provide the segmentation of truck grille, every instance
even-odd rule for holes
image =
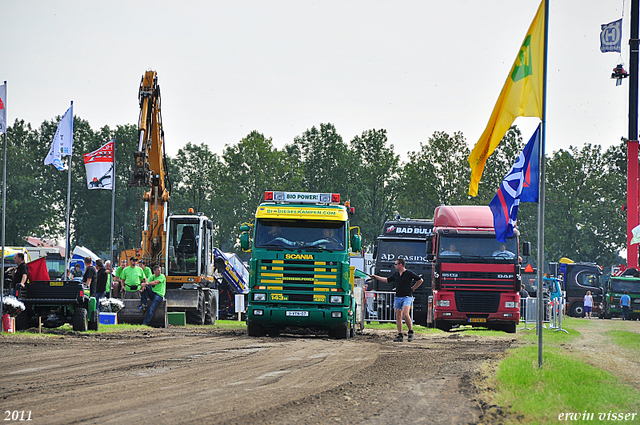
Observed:
[[[265,287],[270,293],[268,301],[288,302],[328,302],[328,296],[330,292],[337,292],[340,287],[339,280],[342,267],[339,262],[295,260],[259,260],[258,267],[257,285]]]
[[[500,292],[467,291],[455,291],[455,300],[458,312],[470,312],[493,313],[498,311],[500,300]]]

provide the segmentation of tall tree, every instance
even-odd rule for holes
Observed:
[[[398,193],[399,169],[400,157],[395,153],[393,144],[387,146],[388,142],[386,130],[382,129],[378,130],[372,129],[363,132],[361,136],[357,136],[349,143],[357,161],[357,165],[353,167],[354,173],[349,176],[357,185],[358,189],[353,199],[356,210],[354,221],[361,229],[364,242],[368,244],[373,243],[380,232],[385,221],[395,214],[395,204]]]

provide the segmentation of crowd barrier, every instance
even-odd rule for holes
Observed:
[[[557,331],[568,332],[562,328],[562,324],[563,304],[561,299],[551,300],[547,298],[543,298],[543,311],[542,326]],[[529,297],[520,299],[520,320],[524,325],[521,330],[536,329],[537,325],[539,304],[537,298]]]

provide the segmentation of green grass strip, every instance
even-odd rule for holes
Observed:
[[[640,333],[625,331],[617,330],[613,330],[606,333],[611,337],[614,343],[626,349],[635,351],[636,353],[640,352]]]
[[[621,423],[616,420],[607,420],[607,415],[611,412],[629,414],[639,412],[640,400],[640,393],[629,386],[621,384],[615,376],[585,363],[554,348],[543,348],[543,367],[538,369],[538,350],[536,346],[527,346],[511,350],[506,358],[499,364],[496,376],[497,390],[496,403],[502,406],[509,406],[509,411],[514,415],[507,422],[534,424],[576,422],[576,420],[567,420],[567,414],[572,414],[571,418],[575,419],[576,415],[593,414],[593,420],[582,420],[578,423]],[[637,414],[634,420],[626,423],[638,423],[640,419]]]

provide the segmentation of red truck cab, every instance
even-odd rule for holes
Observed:
[[[492,212],[488,206],[440,206],[435,209],[432,250],[433,270],[433,296],[428,319],[431,325],[439,329],[448,331],[455,325],[469,325],[515,333],[519,318],[520,261],[519,250],[519,232],[514,228],[514,235],[504,243],[496,241]]]

